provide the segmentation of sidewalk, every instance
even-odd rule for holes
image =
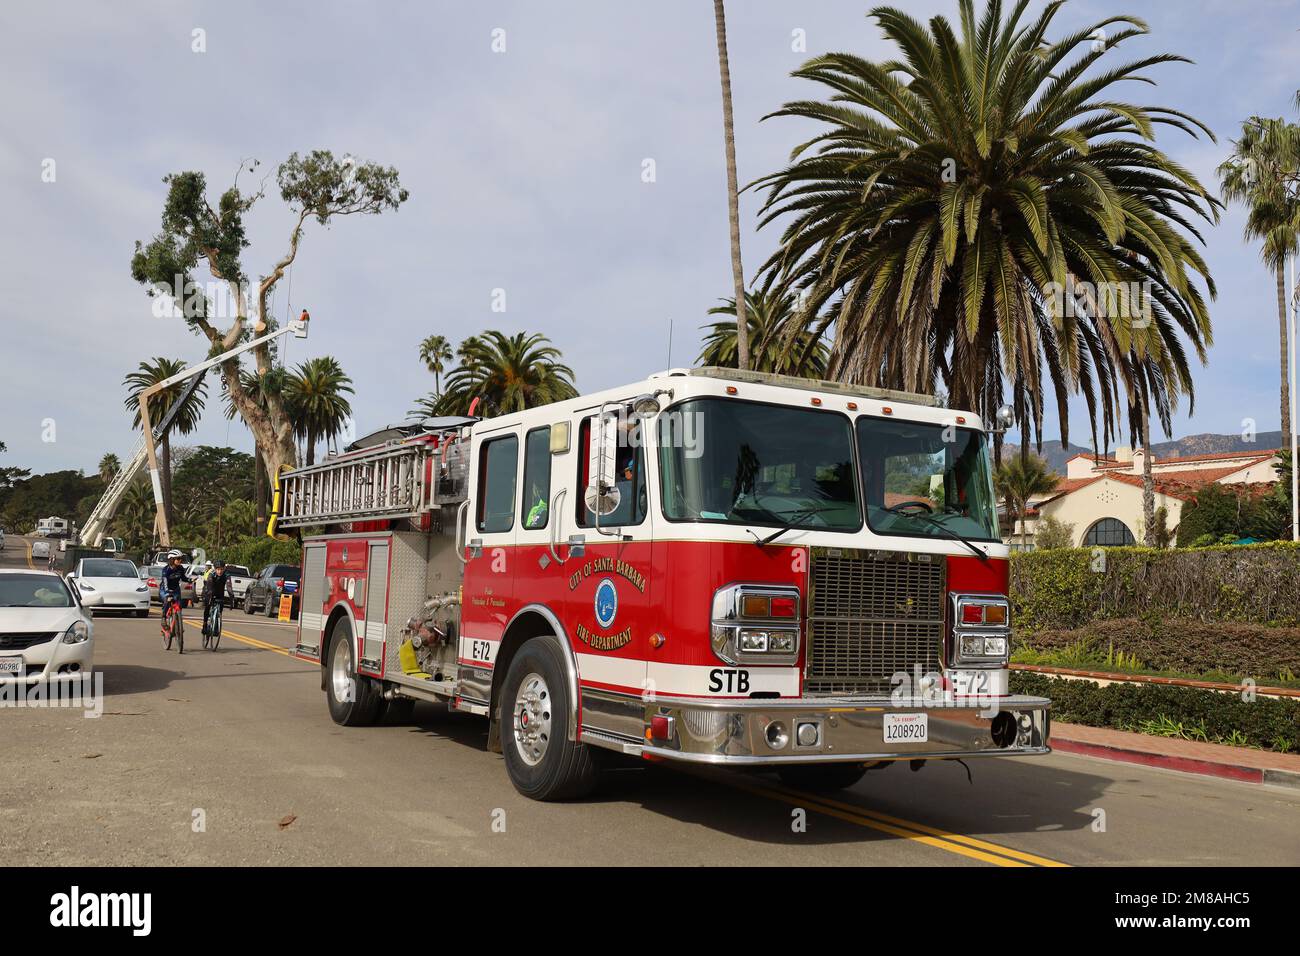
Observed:
[[[1050,746],[1055,751],[1096,757],[1241,781],[1300,788],[1300,755],[1286,754],[1114,730],[1052,721]]]

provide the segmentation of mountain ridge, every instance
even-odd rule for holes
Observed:
[[[1281,430],[1255,433],[1251,442],[1239,434],[1202,433],[1162,442],[1154,443],[1151,447],[1156,461],[1167,458],[1244,451],[1258,451],[1262,455],[1270,450],[1280,448],[1283,442]],[[1067,470],[1066,461],[1078,454],[1093,455],[1093,448],[1071,444],[1062,449],[1059,439],[1044,440],[1042,454],[1052,471],[1064,476]],[[1019,445],[1008,442],[1003,445],[1003,458],[1019,452]],[[1115,447],[1101,451],[1113,455]],[[1031,452],[1037,454],[1037,449],[1030,445]]]

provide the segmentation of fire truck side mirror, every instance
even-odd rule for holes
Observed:
[[[620,494],[617,488],[615,475],[618,435],[617,417],[611,415],[598,416],[592,421],[588,450],[588,469],[589,483],[583,495],[588,508],[594,513],[601,516],[610,514],[617,509],[620,499]]]

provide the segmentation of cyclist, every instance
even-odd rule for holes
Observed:
[[[162,608],[162,616],[164,633],[167,627],[167,616],[170,606],[173,601],[180,605],[182,598],[182,584],[186,579],[186,574],[182,563],[184,555],[181,551],[173,549],[167,554],[167,565],[164,569],[159,579],[159,597]]]
[[[212,565],[212,570],[205,576],[203,594],[204,618],[202,632],[204,636],[211,636],[215,633],[219,633],[221,612],[220,608],[224,606],[224,599],[228,597],[232,605],[234,601],[233,586],[230,576],[226,573],[224,560],[218,558]],[[215,616],[211,613],[214,603],[218,606]],[[215,623],[215,627],[210,627],[210,622]]]

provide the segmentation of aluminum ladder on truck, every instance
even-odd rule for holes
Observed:
[[[280,506],[276,526],[282,528],[315,526],[358,520],[416,517],[433,506],[433,463],[438,452],[425,441],[381,446],[314,465],[283,472],[280,478]]]

